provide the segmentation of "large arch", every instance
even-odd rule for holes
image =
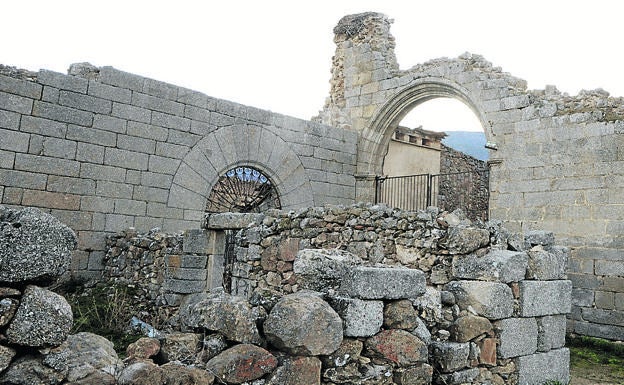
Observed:
[[[393,95],[388,96],[387,100],[376,112],[368,126],[363,128],[360,135],[358,163],[357,165],[358,173],[362,175],[382,175],[383,161],[394,130],[405,116],[414,108],[420,104],[436,98],[453,98],[462,102],[471,109],[480,121],[488,141],[492,139],[493,132],[488,128],[486,117],[482,107],[482,102],[477,98],[466,88],[455,82],[442,78],[427,77],[416,80],[411,84],[401,89]]]
[[[211,190],[223,173],[235,167],[248,165],[260,170],[274,182],[283,209],[290,209],[314,205],[311,186],[300,159],[285,141],[272,132],[269,127],[249,125],[235,125],[218,129],[198,142],[184,158],[174,176],[168,199],[168,206],[189,210],[203,214]]]

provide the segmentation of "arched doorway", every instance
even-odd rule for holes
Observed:
[[[485,143],[479,110],[469,97],[469,93],[456,84],[440,79],[422,82],[405,89],[387,102],[378,112],[369,128],[364,130],[361,143],[363,148],[367,148],[371,151],[360,152],[359,169],[366,168],[375,175],[374,198],[375,202],[388,204],[392,206],[410,210],[423,209],[430,205],[436,206],[449,211],[460,208],[472,219],[488,219],[489,182],[489,174],[487,163],[442,144],[445,133],[427,129],[423,124],[415,125],[413,120],[405,119],[423,106],[442,100],[454,102],[453,108],[467,110],[473,121],[471,130],[481,129],[481,140]],[[449,129],[457,129],[451,125]]]

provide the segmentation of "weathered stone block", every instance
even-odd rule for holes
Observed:
[[[595,273],[599,275],[614,276],[624,276],[624,261],[599,260],[595,261]]]
[[[624,327],[609,325],[598,324],[586,322],[574,321],[574,332],[579,334],[603,338],[613,340],[624,340]]]
[[[536,352],[537,348],[538,334],[538,328],[535,318],[509,318],[496,322],[495,327],[499,336],[499,340],[498,355],[502,358],[508,358],[531,354]]]
[[[418,314],[410,300],[400,300],[398,301],[394,301],[386,304],[383,313],[384,323],[384,327],[390,329],[395,329],[414,330],[418,325]]]
[[[66,123],[75,124],[83,126],[91,126],[94,114],[91,112],[84,111],[73,108],[60,106],[55,104],[39,101],[35,101],[31,111],[35,116]],[[26,107],[25,105],[22,109]]]
[[[595,306],[600,309],[609,309],[611,310],[615,308],[615,292],[595,291]]]
[[[538,351],[544,352],[563,347],[565,345],[566,325],[566,315],[557,315],[555,316],[548,316],[537,318],[538,332]]]
[[[609,310],[590,308],[583,308],[582,311],[583,319],[587,321],[602,324],[624,326],[624,312],[615,310]]]
[[[205,268],[208,258],[207,256],[183,255],[165,255],[165,262],[167,266],[172,267],[191,268],[198,269]]]
[[[432,362],[435,367],[442,372],[447,373],[453,372],[465,368],[469,366],[468,359],[470,348],[470,343],[443,342],[435,341],[430,344],[431,346]]]
[[[18,79],[6,76],[0,76],[0,91],[3,91],[35,99],[39,99],[41,95],[42,86],[33,82]]]
[[[483,334],[490,333],[492,332],[492,326],[489,320],[485,318],[471,315],[461,317],[457,318],[450,328],[451,334],[455,341],[460,342],[467,342]]]
[[[527,317],[561,314],[569,313],[571,309],[571,297],[572,285],[571,281],[557,280],[559,281],[523,281],[519,283],[520,295],[519,301],[520,307],[520,316]]]
[[[185,253],[204,254],[208,255],[219,254],[224,254],[225,250],[225,232],[221,231],[207,230],[193,229],[191,230],[186,230],[183,235],[183,250]]]
[[[72,310],[65,298],[46,289],[31,285],[26,288],[20,304],[15,315],[6,331],[6,336],[9,343],[32,347],[40,347],[59,346],[69,335],[73,320]]]
[[[114,102],[113,101],[112,114],[115,117],[135,121],[146,123],[151,123],[151,111],[147,109],[131,105]]]
[[[408,366],[428,362],[428,350],[426,344],[417,337],[404,330],[396,329],[386,330],[366,340],[365,345],[366,350],[370,356],[379,358],[385,361],[390,362],[400,366]]]
[[[510,287],[502,283],[467,281],[457,281],[449,283],[445,286],[445,290],[452,292],[455,296],[457,303],[461,309],[467,309],[470,307],[478,314],[489,319],[498,319],[507,318],[512,315],[514,298]]]
[[[260,224],[264,218],[264,214],[250,213],[226,213],[222,214],[211,214],[207,215],[204,228],[209,229],[240,229],[248,227],[251,223]]]
[[[112,109],[112,102],[110,101],[87,95],[68,91],[60,91],[59,98],[59,104],[65,106],[96,113],[109,114]]]
[[[75,76],[70,76],[57,72],[46,70],[41,70],[38,72],[37,79],[38,83],[45,85],[49,85],[61,89],[78,92],[83,94],[87,93],[88,81],[83,78]]]
[[[221,291],[215,291],[203,297],[199,296],[199,301],[189,305],[182,316],[182,320],[186,326],[193,328],[200,328],[221,333],[229,340],[241,343],[249,343],[260,344],[262,341],[256,324],[257,314],[252,308],[246,299],[228,294]]]
[[[426,282],[424,273],[419,270],[395,268],[357,267],[351,273],[344,277],[339,292],[347,296],[364,299],[395,299],[416,298],[425,293]]]
[[[185,268],[177,267],[168,267],[165,271],[165,279],[176,279],[193,281],[197,281],[206,279],[206,270],[204,269]]]
[[[468,369],[454,372],[449,374],[440,374],[439,377],[443,384],[448,385],[460,385],[473,383],[479,374],[479,368],[471,368],[473,369]]]
[[[449,228],[446,244],[447,248],[451,254],[467,254],[473,252],[489,243],[489,231],[485,229],[481,229],[469,227],[462,227],[458,226]]]
[[[594,300],[594,291],[587,289],[576,289],[576,288],[571,291],[572,302],[574,305],[579,306],[592,307]]]
[[[223,279],[225,267],[225,256],[222,254],[214,254],[209,257],[207,265],[207,270],[206,287],[208,290],[220,287],[223,287]]]
[[[293,271],[298,277],[298,281],[301,286],[308,289],[326,292],[330,289],[338,289],[342,282],[343,277],[349,274],[355,266],[361,264],[362,260],[358,257],[350,253],[338,250],[326,250],[304,249],[299,252],[293,264]]]
[[[528,265],[527,278],[539,280],[553,280],[564,279],[566,275],[566,271],[569,252],[567,248],[559,247],[552,247],[547,251],[541,246],[536,246],[527,252],[529,257]]]
[[[199,293],[204,291],[206,287],[206,283],[204,280],[200,281],[196,281],[173,279],[168,279],[163,282],[163,288],[167,291],[173,293],[188,294],[195,293]]]
[[[320,384],[321,370],[321,361],[315,357],[289,357],[283,360],[282,365],[277,368],[266,383],[268,385],[316,385]]]
[[[486,281],[497,281],[506,283],[511,282],[518,282],[525,278],[528,262],[528,255],[524,252],[517,252],[505,250],[495,250],[481,257],[475,255],[459,256],[453,257],[452,269],[452,273],[455,277],[463,279],[474,279]]]
[[[498,340],[495,338],[485,338],[478,343],[479,351],[479,363],[489,366],[496,366],[497,362],[497,346]]]
[[[540,353],[519,357],[514,360],[518,373],[518,383],[529,385],[541,385],[549,381],[558,381],[564,384],[569,383],[570,376],[569,369],[569,364],[570,360],[569,353],[569,349],[565,348],[561,349],[553,350],[547,353]]]
[[[131,100],[131,91],[127,89],[112,86],[95,81],[90,81],[88,89],[88,94],[100,98],[119,102],[129,104]]]
[[[529,249],[535,246],[539,245],[543,246],[545,250],[549,250],[554,243],[554,235],[552,232],[537,230],[533,230],[535,231],[530,231],[526,233],[524,237],[525,241],[525,248]]]
[[[433,372],[433,367],[425,363],[407,368],[396,369],[394,372],[394,382],[399,385],[426,385],[431,383]]]
[[[367,301],[342,297],[330,298],[329,302],[334,310],[340,315],[343,325],[343,335],[349,337],[369,337],[378,333],[383,323],[384,318],[383,315],[384,306],[383,301]]]

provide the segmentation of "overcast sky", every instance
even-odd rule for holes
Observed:
[[[126,1],[13,0],[4,2],[0,8],[0,63],[31,70],[48,69],[65,73],[71,63],[87,61],[97,66],[109,66],[197,90],[210,95],[306,119],[318,114],[328,94],[331,60],[334,50],[332,29],[343,15],[368,11],[383,12],[394,20],[392,32],[396,39],[396,54],[402,70],[437,57],[456,57],[466,51],[479,54],[512,75],[528,80],[529,89],[539,89],[548,84],[556,85],[561,91],[576,94],[581,89],[603,88],[615,96],[624,96],[621,19],[624,11],[624,3],[617,0],[567,1],[554,0],[494,1],[479,0],[435,1],[410,0],[258,1],[226,0]],[[453,109],[452,113],[431,113],[420,120],[426,129],[475,129],[471,114],[462,119]],[[413,111],[426,110],[426,103]]]

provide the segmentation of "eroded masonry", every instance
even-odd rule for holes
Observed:
[[[207,207],[215,195],[227,196],[234,211],[271,195],[274,207],[291,210],[328,204],[348,205],[358,201],[374,201],[375,177],[382,174],[384,156],[397,125],[412,108],[432,98],[451,97],[466,103],[481,120],[487,139],[497,149],[490,151],[489,218],[502,221],[509,229],[522,233],[538,230],[553,231],[558,244],[571,248],[567,275],[573,284],[568,331],[618,340],[624,339],[624,166],[624,101],[601,90],[585,91],[576,96],[561,94],[554,86],[543,90],[527,90],[526,82],[503,72],[478,55],[466,54],[454,59],[441,58],[401,71],[394,55],[394,39],[390,33],[390,19],[374,12],[344,17],[335,28],[336,53],[331,64],[331,93],[318,117],[306,121],[210,97],[201,93],[106,67],[73,64],[68,75],[42,70],[36,73],[4,67],[0,69],[0,201],[8,207],[33,206],[42,208],[71,226],[78,235],[78,248],[70,268],[76,278],[97,279],[102,275],[107,236],[132,227],[144,231],[157,227],[172,232],[200,228]],[[229,192],[229,177],[270,185],[242,198]]]

